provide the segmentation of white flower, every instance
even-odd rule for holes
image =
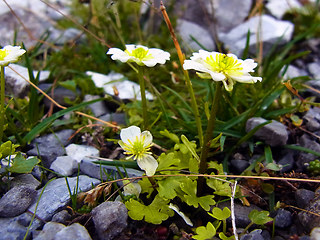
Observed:
[[[163,64],[168,60],[170,59],[170,54],[160,49],[154,48],[148,48],[144,46],[140,45],[136,45],[130,44],[126,46],[126,50],[124,51],[120,50],[122,49],[114,48],[110,48],[107,54],[112,55],[111,58],[114,60],[119,60],[124,63],[127,62],[134,62],[141,66],[154,67],[157,63],[162,64]]]
[[[130,183],[130,181],[128,180],[124,180],[123,183],[124,184],[123,191],[124,189],[123,194],[124,196],[133,195],[135,195],[136,197],[140,197],[139,196],[141,192],[141,186],[137,183]]]
[[[178,207],[178,206],[175,205],[171,203],[170,202],[169,207],[170,209],[174,210],[177,214],[181,216],[186,223],[187,224],[192,227],[193,225],[193,224],[190,219],[189,217],[188,217],[182,212],[180,210]]]
[[[226,90],[228,91],[232,91],[235,82],[248,83],[255,83],[258,81],[262,81],[262,77],[254,77],[249,74],[249,72],[254,72],[254,68],[258,65],[251,59],[243,60],[239,59],[233,54],[224,54],[216,52],[211,52],[200,50],[199,53],[194,53],[190,60],[185,60],[183,66],[184,69],[187,70],[191,69],[196,70],[199,77],[203,78],[212,79],[215,81],[222,81]]]
[[[7,66],[11,63],[17,62],[19,59],[26,51],[19,46],[14,46],[8,45],[0,49],[0,66]]]
[[[141,133],[140,127],[135,126],[131,126],[121,130],[120,135],[121,140],[117,143],[125,150],[125,154],[130,155],[129,157],[137,161],[138,166],[142,169],[146,171],[146,176],[150,176],[154,175],[157,168],[158,164],[157,160],[152,156],[150,151],[152,144],[153,137],[149,131],[145,131]]]

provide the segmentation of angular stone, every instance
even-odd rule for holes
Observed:
[[[126,123],[126,117],[125,113],[109,113],[99,117],[99,119],[103,120],[104,121],[111,122],[115,122],[119,125],[125,125]]]
[[[64,176],[71,176],[77,170],[78,166],[77,161],[72,158],[69,156],[58,156],[55,161],[51,164],[50,169]]]
[[[314,198],[315,194],[313,191],[305,189],[298,189],[295,193],[295,197],[296,203],[299,208],[305,209],[310,203]]]
[[[254,230],[251,232],[247,234],[245,234],[242,236],[241,236],[240,240],[265,240],[263,236],[260,234],[262,234],[262,230],[261,229],[258,229]]]
[[[317,201],[313,201],[307,208],[304,209],[307,211],[300,211],[298,214],[298,218],[302,226],[307,233],[311,231],[313,228],[318,227],[320,226],[320,216],[319,218],[320,210],[320,202],[319,200],[315,200]],[[319,214],[317,215],[309,213],[308,213],[308,211],[314,213]]]
[[[286,126],[279,122],[274,120],[269,124],[265,125],[258,130],[254,133],[254,136],[263,141],[271,146],[279,146],[284,145],[287,143],[288,137],[288,132],[286,128]],[[268,120],[258,117],[253,117],[248,120],[246,124],[246,131],[248,132],[250,131],[257,126],[267,121]]]
[[[121,99],[134,99],[141,100],[141,97],[139,84],[127,80],[125,76],[119,73],[116,73],[112,72],[107,75],[89,71],[87,71],[86,74],[91,77],[96,87],[103,88],[105,93],[106,93],[112,96],[116,95]],[[149,101],[154,99],[152,94],[147,91],[146,92],[146,97]],[[119,95],[115,94],[115,89],[117,90],[118,94]]]
[[[95,160],[86,158],[82,160],[80,164],[80,168],[81,172],[91,177],[98,179],[103,179],[104,181],[108,179],[109,179],[111,175],[113,178],[117,179],[121,177],[119,173],[118,172],[118,168],[125,177],[126,173],[129,177],[137,177],[142,176],[144,172],[135,169],[127,168],[125,170],[121,167],[116,168],[115,166],[101,165],[92,162]]]
[[[54,240],[77,240],[92,240],[86,228],[78,223],[75,223],[71,225],[64,228],[58,232],[56,234],[53,239]]]
[[[266,7],[273,16],[279,19],[281,19],[287,11],[294,8],[298,8],[302,7],[301,3],[299,1],[295,0],[269,0],[267,4],[265,5]]]
[[[314,62],[307,65],[308,70],[316,80],[320,80],[320,62]]]
[[[283,209],[279,209],[277,212],[277,215],[275,217],[275,226],[279,228],[284,228],[289,227],[292,223],[292,218],[291,213],[287,210]]]
[[[208,2],[207,7],[209,13],[212,14],[212,9],[211,5],[212,3],[214,8],[214,12],[213,14],[215,19],[217,23],[218,30],[221,32],[227,32],[231,30],[233,28],[241,24],[248,16],[249,15],[252,4],[252,0],[213,0],[209,1],[205,1]],[[236,9],[236,11],[230,10],[231,9]]]
[[[288,79],[290,79],[302,76],[308,76],[307,72],[302,69],[296,67],[292,65],[289,65],[286,69],[286,71],[284,75],[283,74],[283,78]],[[284,71],[284,67],[281,71],[281,75]]]
[[[43,190],[42,196],[39,201],[36,213],[39,218],[47,221],[51,219],[53,215],[61,209],[65,208],[67,204],[69,204],[71,200],[69,191],[67,186],[67,181],[72,192],[76,189],[77,183],[78,180],[78,192],[83,191],[88,191],[94,186],[100,183],[100,181],[96,179],[88,177],[89,176],[80,175],[77,181],[77,177],[68,178],[66,183],[65,178],[61,178],[55,179],[47,184],[44,190],[39,188],[38,193],[38,199],[42,190]],[[38,228],[42,224],[37,220],[35,220],[32,225],[32,229]],[[35,202],[30,206],[29,211],[34,213],[37,203]]]
[[[27,231],[27,227],[24,226],[20,224],[19,223],[16,219],[17,218],[0,218],[0,233],[1,239],[8,240],[23,240],[25,235]],[[31,232],[30,234],[30,231],[27,235],[27,239],[30,239]]]
[[[57,233],[63,229],[67,227],[66,226],[60,223],[53,222],[49,222],[45,224],[43,228],[40,232],[33,240],[53,240]]]
[[[320,152],[320,144],[315,141],[307,134],[303,134],[299,139],[299,144],[302,148],[303,147],[307,148],[316,152]],[[309,162],[317,159],[318,158],[317,156],[310,153],[302,152],[300,152],[297,158],[296,163],[300,171],[306,168],[306,163],[310,163]]]
[[[70,218],[71,220],[71,215],[69,214],[67,210],[63,210],[59,212],[55,214],[54,214],[51,220],[52,222],[63,223],[61,224],[66,224],[66,220],[67,222]]]
[[[11,189],[4,195],[2,197],[0,200],[0,217],[5,217],[5,218],[18,216],[20,214],[26,211],[31,204],[34,200],[37,192],[33,189],[25,186],[18,186]]]
[[[65,154],[65,150],[63,146],[66,146],[69,142],[69,138],[74,132],[75,131],[70,129],[66,129],[60,131],[53,134],[43,135],[45,136],[38,137],[33,141],[32,142],[31,146],[33,146],[33,148],[26,153],[29,155],[34,156],[38,156],[38,154],[40,154],[42,161],[43,165],[48,168],[50,167],[52,162],[59,156],[61,156]]]
[[[99,155],[99,150],[92,146],[82,145],[74,144],[70,144],[65,148],[66,150],[67,155],[73,159],[78,163],[80,163],[82,159],[83,159],[89,156],[93,156],[98,157]]]
[[[123,203],[118,201],[113,202],[105,202],[101,204],[95,208],[91,211],[93,221],[97,232],[100,239],[112,239],[121,233],[127,225],[127,217],[128,219],[127,209]]]
[[[275,43],[280,44],[284,44],[291,40],[292,34],[293,34],[294,26],[291,22],[287,21],[283,21],[277,20],[267,15],[263,15],[259,16],[253,17],[248,20],[242,24],[234,28],[226,34],[222,33],[219,33],[219,38],[225,45],[230,51],[240,57],[246,45],[248,31],[250,30],[250,37],[249,50],[252,54],[256,52],[256,48],[258,36],[260,37],[259,41],[263,42],[264,53],[268,52]]]
[[[319,130],[320,128],[320,108],[316,107],[312,108],[311,107],[303,117],[303,119],[305,122],[306,126],[308,130],[313,132]]]
[[[88,106],[91,110],[95,117],[99,117],[105,114],[110,112],[106,106],[104,102],[105,101],[98,101],[100,102],[96,102]],[[100,98],[100,96],[86,95],[85,94],[84,100],[85,102]]]
[[[197,43],[198,42],[203,46],[210,51],[212,51],[215,49],[215,45],[213,40],[209,32],[204,28],[190,21],[185,20],[183,19],[179,19],[177,23],[177,30],[179,34],[183,40],[186,49],[187,49],[191,48],[192,50],[197,51],[204,48]]]
[[[15,176],[13,180],[11,181],[11,185],[12,187],[19,186],[25,186],[27,187],[35,190],[36,189],[40,186],[41,183],[31,174],[20,174],[16,176]]]
[[[10,64],[10,67],[5,68],[6,91],[6,93],[12,94],[16,97],[18,97],[22,98],[26,96],[30,87],[30,84],[24,79],[30,80],[28,70],[27,68],[16,64]],[[49,77],[50,73],[49,71],[41,71],[40,74],[39,82],[45,81]],[[38,71],[33,71],[34,78],[38,75]]]

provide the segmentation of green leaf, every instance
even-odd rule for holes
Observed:
[[[176,157],[174,153],[175,152],[172,152],[167,154],[166,153],[162,153],[159,157],[158,160],[159,164],[157,170],[157,171],[164,170],[168,170],[173,168],[177,170],[180,162],[179,158]]]
[[[197,182],[187,178],[184,182],[180,184],[181,190],[186,194],[182,197],[185,199],[183,199],[187,204],[196,208],[200,205],[204,210],[208,211],[210,210],[210,206],[215,204],[215,201],[213,200],[214,196],[213,195],[209,195],[198,197],[196,193],[197,193]]]
[[[65,88],[74,92],[76,92],[76,84],[75,80],[67,80],[63,82],[60,82],[59,85],[63,87],[64,88]]]
[[[216,148],[220,147],[220,141],[219,141],[222,136],[222,133],[219,134],[219,135],[210,141],[210,148]]]
[[[180,190],[180,186],[181,182],[186,178],[184,177],[169,177],[165,179],[164,180],[158,181],[159,189],[158,188],[159,194],[159,196],[165,199],[172,199],[176,197],[177,195],[177,191]]]
[[[216,234],[216,230],[212,223],[208,222],[206,227],[202,226],[198,227],[196,230],[197,235],[194,235],[191,237],[197,240],[209,240],[213,238]]]
[[[225,220],[231,216],[231,211],[226,206],[222,211],[220,208],[216,207],[214,209],[213,207],[212,213],[207,213],[211,216],[219,220]]]
[[[270,217],[269,216],[269,212],[267,211],[259,211],[255,209],[251,211],[248,216],[250,220],[254,223],[258,225],[263,225],[274,220]]]
[[[154,190],[154,188],[153,188],[151,183],[150,183],[149,179],[145,178],[142,179],[138,182],[141,187],[141,193],[148,193],[147,197],[151,197],[150,196]]]
[[[228,182],[223,182],[225,181],[214,178],[209,178],[211,179],[207,179],[207,185],[211,188],[215,190],[214,193],[214,194],[222,196],[226,196],[230,197],[231,195],[231,188]]]
[[[180,143],[179,137],[175,134],[171,133],[166,129],[164,131],[160,131],[160,134],[170,139],[176,143]]]
[[[18,153],[16,157],[13,160],[12,166],[8,169],[10,172],[19,173],[30,173],[32,170],[40,161],[38,158],[34,157],[28,158],[30,159],[25,159],[25,157],[23,157],[21,153]]]
[[[195,150],[195,148],[193,144],[183,135],[182,134],[181,139],[184,144],[188,149],[191,153],[195,159],[197,159],[198,162],[200,162],[200,159]]]
[[[154,224],[160,224],[165,220],[174,215],[174,211],[168,207],[169,200],[165,200],[163,199],[158,195],[157,195],[151,204],[147,206],[131,198],[130,200],[125,203],[126,206],[128,210],[128,215],[134,220],[143,220],[143,219],[147,222]]]
[[[0,150],[0,159],[3,158],[5,158],[10,155],[14,154],[16,147],[18,147],[18,145],[12,144],[12,142],[10,141],[8,141],[6,142],[2,144],[1,143]]]
[[[222,232],[220,232],[219,235],[220,239],[223,240],[232,240],[236,238],[233,236],[228,237]]]

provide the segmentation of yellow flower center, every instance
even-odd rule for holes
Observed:
[[[5,59],[4,58],[8,55],[8,51],[3,49],[0,49],[0,59],[1,61]]]
[[[236,59],[230,56],[227,56],[226,54],[218,53],[220,54],[216,54],[215,58],[211,55],[204,60],[205,63],[209,65],[212,71],[222,73],[227,75],[231,74],[233,75],[237,74],[238,75],[242,75],[241,69],[242,70],[243,68],[241,67],[241,63]]]
[[[124,51],[129,55],[134,57],[140,60],[152,59],[154,57],[150,54],[148,54],[149,50],[145,50],[145,49],[141,47],[137,47],[139,48],[134,49],[131,53],[127,50]]]
[[[151,144],[145,146],[145,136],[140,137],[139,139],[138,135],[135,140],[132,142],[129,138],[128,140],[129,144],[124,143],[125,147],[124,150],[126,151],[125,154],[132,155],[133,158],[136,159],[140,159],[146,154],[151,154],[150,150],[151,146]]]

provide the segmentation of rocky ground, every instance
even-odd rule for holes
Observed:
[[[50,239],[170,239],[176,232],[183,233],[180,239],[192,239],[187,233],[191,231],[187,226],[177,220],[165,223],[159,226],[135,222],[129,219],[124,203],[107,201],[94,208],[90,214],[78,215],[69,207],[72,201],[67,185],[72,192],[76,189],[85,192],[109,178],[106,173],[115,178],[120,178],[116,167],[104,166],[105,171],[101,171],[100,166],[93,163],[93,159],[100,156],[114,158],[122,153],[111,143],[106,143],[106,149],[111,148],[108,154],[100,152],[86,140],[81,144],[72,142],[74,130],[66,129],[61,131],[38,137],[29,145],[25,152],[27,156],[40,156],[43,166],[55,172],[45,171],[38,166],[29,174],[13,175],[10,181],[10,190],[1,193],[0,206],[0,239],[25,239]],[[192,40],[191,36],[201,36],[200,43],[208,49],[215,50],[215,36],[219,38],[232,53],[242,54],[248,28],[251,32],[250,51],[255,52],[257,35],[261,37],[265,53],[281,36],[281,44],[291,41],[294,28],[293,23],[281,19],[288,7],[302,5],[299,1],[276,0],[267,2],[265,15],[247,19],[253,4],[252,0],[239,1],[235,0],[217,1],[211,6],[208,1],[191,1],[177,1],[176,12],[178,16],[177,29],[184,41],[185,46],[197,50],[201,47]],[[275,194],[278,200],[298,208],[282,208],[271,214],[275,219],[275,231],[272,237],[272,225],[265,229],[258,229],[245,235],[241,239],[267,240],[272,239],[320,239],[320,191],[317,184],[279,181],[276,185]],[[275,153],[274,160],[285,167],[281,170],[281,176],[290,177],[309,178],[305,173],[307,163],[316,159],[315,155],[281,147],[286,144],[295,144],[320,153],[320,108],[313,107],[301,115],[303,123],[298,130],[285,122],[273,121],[256,132],[255,138],[269,144]],[[4,2],[0,3],[0,17],[2,24],[0,31],[0,44],[4,46],[12,42],[15,28],[18,32],[17,41],[23,41],[27,49],[33,47],[43,32],[50,30],[49,41],[60,46],[69,39],[77,36],[81,30],[73,28],[62,31],[55,28],[55,22],[63,16],[39,0],[13,1],[7,1],[30,31],[29,32],[14,18]],[[320,98],[320,39],[310,39],[298,47],[312,51],[307,59],[296,61],[288,67],[285,78],[290,78],[307,75],[312,79],[306,83],[318,91],[307,90],[301,95]],[[86,72],[91,76],[97,87],[103,87],[106,94],[115,94],[106,83],[120,79],[116,86],[120,93],[118,97],[124,100],[131,99],[138,95],[139,86],[119,73],[102,74],[93,72]],[[89,106],[95,116],[106,121],[112,120],[120,124],[126,123],[124,113],[116,113],[112,103],[98,102]],[[8,68],[6,75],[7,90],[17,97],[25,96],[29,88],[27,83]],[[248,215],[252,209],[262,209],[265,205],[252,197],[251,207],[244,207],[238,202],[235,207],[236,224],[239,229],[246,227],[250,222]],[[240,149],[230,162],[230,169],[236,174],[241,174],[257,157],[250,157],[242,153]],[[54,94],[56,101],[65,105],[64,97],[76,98],[76,93],[58,86]],[[261,118],[250,118],[245,129],[249,131],[266,120]],[[41,71],[40,89],[48,89],[51,85],[46,82],[49,72]],[[68,14],[68,0],[52,1],[64,13]],[[12,63],[10,66],[28,79],[27,69]],[[126,169],[129,176],[142,176],[141,171]],[[211,17],[212,6],[215,11],[216,24]],[[242,185],[252,187],[252,182],[242,181]],[[85,101],[100,97],[87,95]],[[256,195],[261,190],[256,182]],[[152,100],[153,96],[148,92],[147,99]],[[42,181],[44,173],[48,181]],[[261,32],[257,32],[259,23]]]

